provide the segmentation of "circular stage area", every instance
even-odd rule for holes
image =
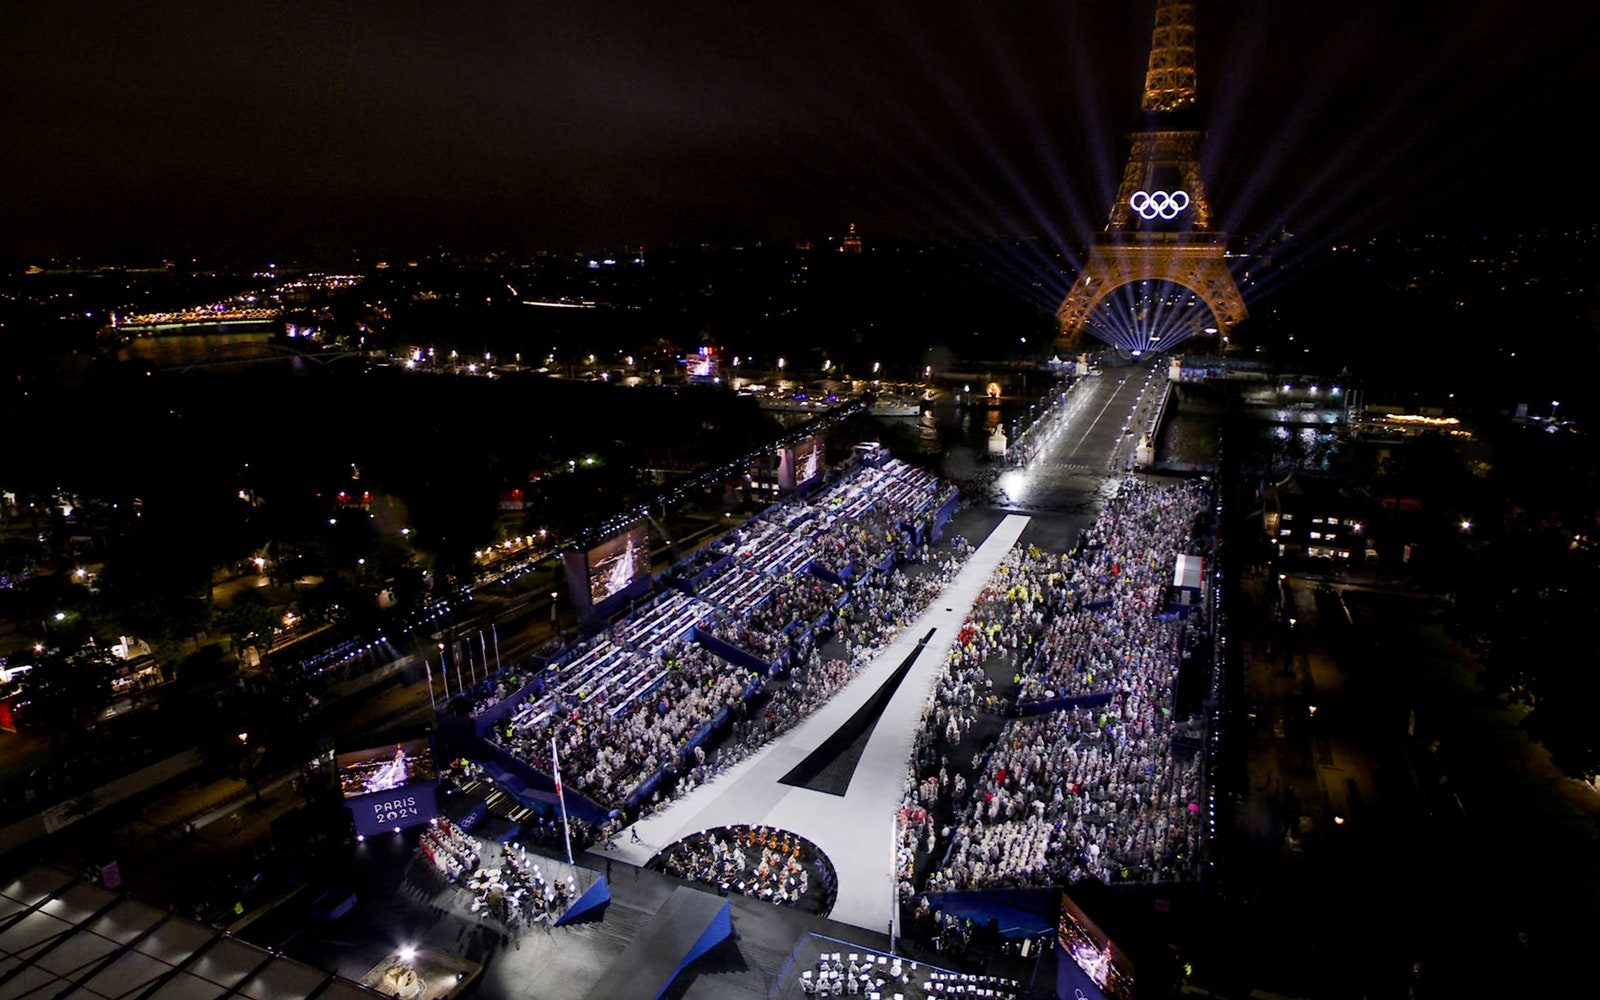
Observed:
[[[810,840],[774,827],[738,825],[703,830],[677,841],[653,856],[644,867],[680,878],[716,886],[724,893],[738,893],[822,916],[830,914],[836,895],[836,875],[832,862]]]

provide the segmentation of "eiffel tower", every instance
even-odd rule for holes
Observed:
[[[1090,247],[1087,263],[1056,313],[1063,338],[1076,341],[1098,306],[1120,287],[1151,281],[1170,282],[1190,291],[1209,308],[1216,321],[1214,332],[1224,335],[1247,316],[1247,309],[1225,260],[1226,234],[1212,228],[1213,215],[1199,171],[1199,153],[1205,134],[1198,127],[1196,106],[1194,4],[1191,0],[1158,0],[1142,104],[1141,127],[1130,135],[1131,150],[1107,227]],[[1157,344],[1139,343],[1090,330],[1097,338],[1134,351],[1153,346],[1163,348],[1179,340],[1157,333]],[[1131,336],[1142,340],[1146,334],[1146,317],[1141,315]]]

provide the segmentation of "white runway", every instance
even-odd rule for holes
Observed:
[[[998,525],[929,608],[825,706],[767,747],[663,810],[635,825],[641,843],[634,843],[626,831],[616,839],[618,856],[640,866],[659,850],[692,833],[712,827],[738,824],[767,825],[791,831],[814,842],[834,864],[839,884],[832,919],[874,931],[886,931],[896,913],[894,873],[895,821],[917,726],[962,623],[1000,561],[1014,545],[1030,518],[1011,514]],[[850,718],[883,684],[930,629],[936,630],[878,720],[844,797],[779,783],[782,778]]]

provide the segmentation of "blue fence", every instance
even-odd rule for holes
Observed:
[[[1062,697],[1029,702],[1019,702],[1017,708],[1020,714],[1026,716],[1047,714],[1077,708],[1096,707],[1108,704],[1115,696],[1115,692],[1103,692],[1071,697]]]

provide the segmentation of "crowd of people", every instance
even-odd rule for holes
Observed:
[[[833,884],[829,862],[808,842],[788,832],[769,827],[740,825],[697,833],[674,844],[650,861],[649,867],[682,878],[716,886],[723,892],[735,892],[782,905],[797,905],[811,892],[815,870],[817,887],[824,896]],[[825,914],[831,906],[831,899],[819,899],[810,908]]]
[[[839,605],[844,589],[810,573],[785,576],[769,599],[753,609],[741,620],[717,625],[713,631],[718,637],[752,653],[767,662],[775,662],[798,641],[798,633],[825,620]]]
[[[887,560],[917,562],[930,558],[921,538],[954,487],[899,462],[884,468],[865,466],[810,501],[795,497],[773,508],[673,574],[688,592],[656,602],[655,608],[676,601],[665,638],[633,619],[576,650],[530,687],[522,676],[479,690],[459,710],[477,716],[527,687],[530,692],[485,734],[539,771],[553,773],[552,740],[566,784],[601,805],[620,806],[658,772],[665,777],[643,804],[646,808],[709,779],[717,770],[787,729],[846,683],[873,649],[919,613],[955,569],[952,560],[912,578],[878,568]],[[849,632],[842,664],[831,657],[809,671],[815,647],[847,622]],[[710,722],[727,718],[735,727],[717,761],[707,762],[702,745]],[[757,667],[729,662],[695,639],[696,634],[714,636],[753,658]],[[786,669],[809,675],[799,683],[780,683],[774,677]],[[762,703],[752,711],[746,701],[759,695]]]
[[[447,883],[470,893],[469,912],[490,917],[513,929],[558,919],[579,895],[574,874],[568,873],[564,879],[547,877],[536,856],[531,862],[525,847],[517,845],[499,850],[499,857],[493,861],[493,867],[484,867],[482,861],[488,846],[442,816],[425,827],[416,854],[444,877]]]
[[[911,766],[901,813],[901,895],[908,900],[918,889],[912,860],[919,854],[943,859],[921,883],[929,891],[1044,885],[1093,877],[1104,881],[1190,878],[1199,848],[1202,768],[1198,755],[1173,750],[1181,722],[1172,716],[1185,622],[1166,608],[1168,582],[1176,556],[1189,546],[1204,497],[1202,484],[1158,486],[1129,479],[1106,506],[1076,552],[1067,556],[1028,548],[1009,553],[987,584],[950,654],[950,661],[930,700]],[[1023,717],[1007,721],[987,753],[964,775],[934,748],[958,744],[981,713],[1001,709],[990,671],[997,665],[1013,676]],[[940,808],[955,821],[940,826],[930,814]]]
[[[477,840],[458,828],[447,819],[440,818],[432,822],[424,830],[419,842],[418,854],[453,883],[479,868],[481,846]]]
[[[922,564],[915,573],[902,568],[870,574],[854,582],[851,601],[840,610],[835,627],[848,659],[866,661],[916,619],[954,577],[970,553],[970,548],[954,545],[950,550],[938,553],[914,549],[914,562]]]
[[[692,641],[676,640],[659,657],[665,670],[663,680],[647,698],[636,699],[617,713],[610,705],[586,699],[581,691],[555,701],[542,720],[519,728],[510,723],[499,737],[506,748],[545,773],[554,773],[550,747],[554,738],[565,778],[599,803],[619,802],[643,779],[663,766],[676,763],[689,737],[723,708],[742,704],[744,687],[756,677],[749,670],[737,668]]]
[[[860,673],[863,663],[837,659],[819,660],[794,669],[783,681],[767,686],[767,698],[757,708],[736,717],[727,736],[710,755],[697,755],[696,765],[687,776],[687,784],[676,791],[684,794],[757,751],[817,710]]]
[[[535,672],[529,668],[513,665],[507,667],[495,676],[470,687],[463,695],[454,701],[452,707],[459,713],[476,718],[517,692],[535,678]]]
[[[1158,488],[1130,479],[1089,530],[1079,556],[1065,563],[1053,586],[1064,599],[1040,639],[1032,671],[1023,679],[1018,701],[1026,702],[1112,689],[1112,676],[1144,677],[1159,671],[1177,642],[1182,624],[1162,608],[1175,561],[1191,538],[1199,500],[1194,486]]]
[[[804,996],[819,997],[859,996],[874,1000],[889,996],[914,999],[956,997],[990,998],[1009,1000],[1026,995],[1026,988],[1020,981],[1004,977],[946,971],[920,966],[918,962],[900,956],[869,952],[855,953],[826,952],[819,955],[813,968],[800,971],[799,985]]]

